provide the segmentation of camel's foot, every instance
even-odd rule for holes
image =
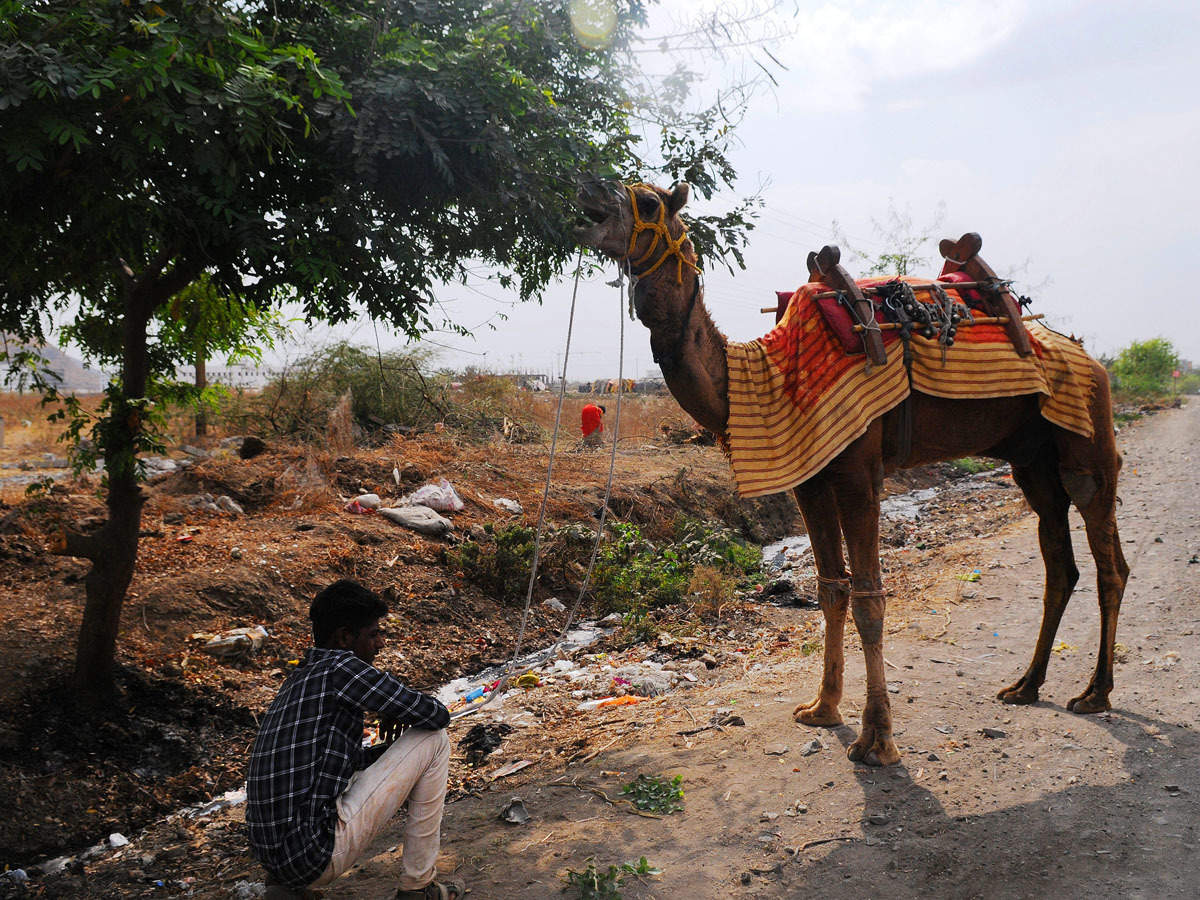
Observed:
[[[1090,685],[1088,690],[1083,694],[1070,700],[1067,705],[1068,710],[1080,714],[1087,714],[1106,711],[1112,709],[1106,693],[1101,693]]]
[[[819,697],[810,703],[798,705],[793,711],[793,717],[796,722],[809,726],[826,727],[841,725],[843,721],[836,703],[826,702]]]
[[[847,751],[847,755],[850,760],[872,766],[883,766],[895,764],[899,761],[901,756],[890,734],[882,735],[872,729],[864,728],[858,739],[850,745]]]
[[[996,697],[1003,702],[1009,704],[1026,705],[1034,703],[1039,699],[1039,688],[1027,674],[1013,684],[999,692]]]

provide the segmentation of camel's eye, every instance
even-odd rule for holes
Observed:
[[[659,203],[656,198],[644,195],[639,195],[637,201],[639,213],[643,216],[653,216],[657,214],[659,207]]]

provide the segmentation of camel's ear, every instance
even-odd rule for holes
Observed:
[[[688,199],[690,190],[690,185],[686,182],[677,182],[668,197],[666,203],[667,212],[668,216],[674,216],[686,203]]]

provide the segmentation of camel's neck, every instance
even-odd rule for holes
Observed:
[[[667,386],[682,408],[701,425],[719,435],[725,435],[729,413],[726,338],[716,327],[704,306],[699,277],[695,272],[684,271],[682,285],[676,283],[676,267],[668,265],[648,278],[638,281],[634,293],[635,307],[638,317],[650,330],[651,346],[655,360],[661,368]]]

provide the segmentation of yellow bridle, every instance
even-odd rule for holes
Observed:
[[[625,185],[629,194],[633,219],[633,229],[627,256],[632,257],[638,238],[643,231],[653,231],[654,238],[647,250],[636,260],[630,259],[631,266],[639,266],[652,256],[658,246],[660,237],[665,245],[662,255],[644,272],[634,273],[639,278],[643,278],[654,272],[671,256],[677,257],[677,282],[682,285],[682,269],[685,264],[698,273],[700,268],[685,258],[680,247],[687,238],[687,228],[681,224],[681,230],[677,238],[672,238],[667,227],[665,204],[660,201],[658,221],[648,222],[641,219],[637,207],[637,198],[633,188],[638,187],[654,190],[651,186],[643,184]]]

